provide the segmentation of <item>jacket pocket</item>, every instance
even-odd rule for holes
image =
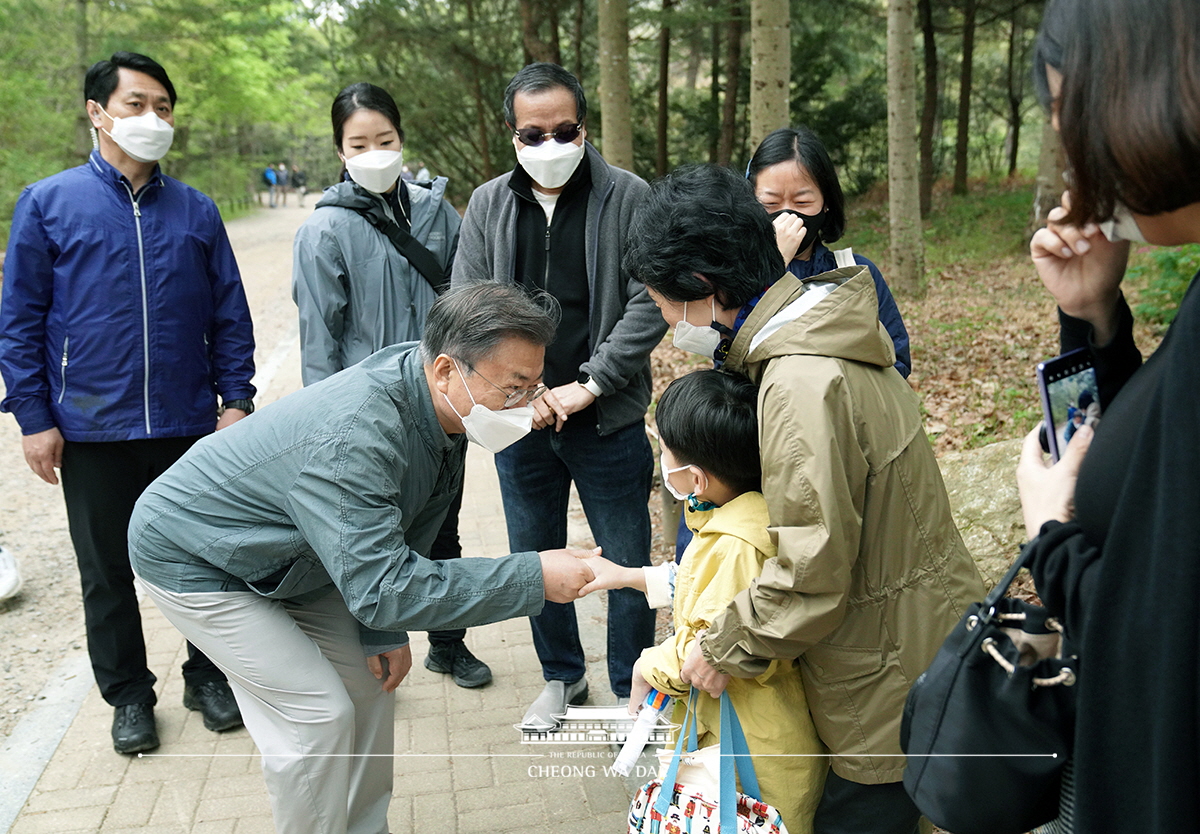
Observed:
[[[60,405],[62,403],[65,395],[66,383],[66,374],[68,363],[68,357],[69,337],[64,335],[60,369],[60,392],[57,401]]]
[[[818,643],[805,652],[803,659],[815,680],[823,684],[842,683],[876,673],[884,666],[883,650],[875,647],[849,647]]]

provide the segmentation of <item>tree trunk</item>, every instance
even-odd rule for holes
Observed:
[[[1007,176],[1011,178],[1016,173],[1021,121],[1020,105],[1021,107],[1023,78],[1018,76],[1016,53],[1017,49],[1019,4],[1013,6],[1007,63],[1007,80],[1008,118],[1009,122],[1006,145],[1007,155]]]
[[[484,100],[479,61],[471,61],[471,90],[474,103],[477,140],[481,165],[481,174],[483,181],[488,181],[497,175],[490,156],[490,135],[492,126],[489,117],[490,109]],[[471,55],[479,55],[474,43],[476,35],[475,0],[465,0],[468,23],[468,34],[471,44]]]
[[[584,63],[583,56],[584,34],[586,0],[579,0],[576,4],[573,33],[574,53],[574,74],[581,84],[584,84]]]
[[[790,71],[790,0],[751,0],[751,77],[750,100],[750,146],[755,148],[770,131],[789,125]]]
[[[968,194],[968,153],[970,113],[970,100],[972,88],[973,57],[976,14],[977,9],[976,0],[964,0],[964,23],[958,111],[953,194],[962,196]]]
[[[1043,124],[1038,168],[1032,212],[1026,236],[1028,238],[1045,224],[1048,212],[1060,204],[1062,194],[1066,187],[1063,177],[1065,169],[1065,161],[1059,135],[1052,126],[1048,115]]]
[[[715,164],[717,160],[721,130],[720,125],[721,101],[720,92],[720,79],[722,28],[716,16],[721,0],[709,0],[710,8],[714,14],[711,32],[711,67],[709,113],[709,134],[708,163]]]
[[[561,64],[561,56],[559,46],[557,0],[520,0],[520,13],[522,25],[522,40],[525,63],[546,61]],[[549,38],[542,38],[540,32],[544,23],[548,25],[550,34]]]
[[[604,155],[609,164],[628,170],[633,170],[632,124],[629,57],[628,4],[625,0],[598,0],[599,67],[600,71],[601,130]]]
[[[667,139],[669,116],[669,101],[668,97],[669,81],[671,31],[666,22],[674,4],[674,0],[662,0],[663,24],[660,29],[659,48],[659,60],[658,107],[656,129],[656,176],[661,177],[667,173],[668,165],[668,154]]]
[[[88,0],[77,0],[76,45],[78,64],[78,88],[82,89],[85,76],[89,66],[90,44],[88,20]],[[84,108],[77,108],[73,154],[85,160],[92,150],[93,144],[90,120]]]
[[[717,157],[717,164],[727,166],[731,164],[737,118],[738,93],[740,85],[741,45],[742,33],[742,11],[741,0],[729,0],[729,16],[725,29],[725,93],[723,103],[721,126]]]
[[[918,0],[923,35],[924,53],[924,97],[919,135],[920,157],[920,176],[919,187],[920,217],[925,218],[930,216],[934,175],[933,143],[938,111],[938,59],[931,0]]]
[[[888,0],[887,52],[889,193],[889,220],[891,240],[891,259],[889,282],[902,291],[914,294],[920,290],[924,274],[922,229],[920,218],[916,108],[915,103],[916,86],[914,52],[915,22],[915,0]]]

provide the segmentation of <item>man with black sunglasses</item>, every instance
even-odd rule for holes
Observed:
[[[554,343],[546,351],[544,380],[549,390],[534,402],[534,432],[496,455],[510,545],[523,550],[566,546],[568,488],[574,481],[594,537],[608,558],[627,566],[649,565],[650,527],[647,506],[654,464],[642,422],[652,394],[649,355],[667,328],[646,290],[621,269],[621,257],[633,214],[648,186],[632,173],[610,166],[586,139],[586,97],[576,77],[556,64],[535,62],[517,73],[506,88],[504,110],[517,158],[515,169],[476,188],[465,213],[452,276],[453,285],[479,281],[513,282],[549,292],[561,303],[562,320]],[[573,605],[549,603],[530,623],[546,686],[523,717],[522,729],[556,730],[567,705],[587,700],[586,664]],[[619,700],[629,697],[631,668],[642,649],[654,644],[654,617],[640,591],[609,591],[607,663],[610,686]]]

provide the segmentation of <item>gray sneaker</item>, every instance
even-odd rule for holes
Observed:
[[[0,600],[8,599],[17,595],[21,590],[23,582],[17,561],[14,554],[0,546]]]
[[[544,732],[558,729],[561,724],[568,705],[580,705],[586,701],[589,693],[587,681],[583,678],[572,683],[560,681],[549,681],[525,714],[518,728],[523,731]]]

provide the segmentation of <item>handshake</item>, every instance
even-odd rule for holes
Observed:
[[[539,553],[542,570],[545,599],[551,602],[568,603],[597,590],[636,587],[645,590],[641,568],[623,568],[602,557],[600,546],[590,550],[566,549],[543,551]]]

